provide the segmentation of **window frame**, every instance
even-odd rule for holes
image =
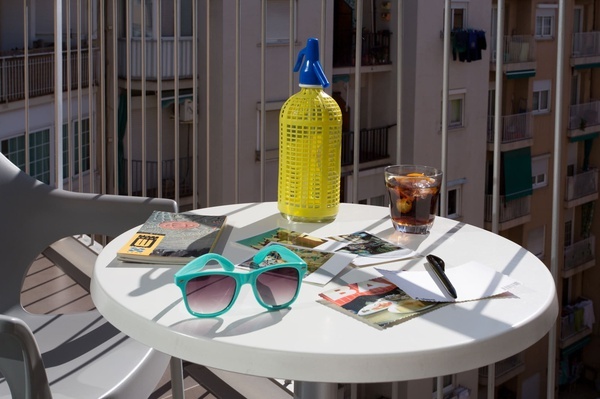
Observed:
[[[91,122],[89,117],[81,118],[81,124],[84,129],[81,133],[79,129],[79,120],[77,119],[70,123],[64,123],[62,131],[63,149],[63,179],[75,178],[82,174],[90,173],[91,165],[91,139]],[[70,132],[72,135],[71,140],[67,139]],[[82,170],[79,170],[80,158]],[[83,154],[79,154],[80,148]],[[73,169],[73,175],[69,172]],[[79,141],[83,138],[87,138],[85,140]],[[72,163],[73,167],[69,168]],[[68,128],[70,124],[71,129]]]
[[[466,94],[466,90],[462,89],[457,90],[450,90],[448,98],[448,119],[447,121],[448,125],[448,129],[458,129],[466,127],[465,118],[465,108]],[[459,120],[455,122],[452,121],[453,112],[452,108],[455,101],[460,101]]]
[[[532,157],[532,188],[533,190],[548,186],[548,170],[550,157],[550,153],[538,156]],[[540,180],[537,178],[541,176],[544,177]]]
[[[468,24],[468,2],[452,2],[450,8],[451,6],[451,25],[452,29],[468,29],[469,25]],[[455,26],[456,14],[457,9],[462,11],[462,26],[459,27]]]
[[[554,8],[537,8],[536,12],[535,23],[535,39],[553,39],[555,34],[555,12]],[[546,27],[549,31],[545,32]],[[546,26],[546,22],[548,23]]]
[[[527,236],[527,250],[540,259],[542,259],[545,255],[545,245],[546,227],[547,226],[543,225],[536,228],[529,230]],[[538,247],[540,248],[538,251]]]
[[[266,42],[268,45],[289,44],[290,40],[289,33],[289,15],[290,11],[289,6],[289,0],[267,0],[266,11],[267,28],[266,29]],[[295,42],[297,35],[297,0],[294,0],[293,4],[294,10],[293,9],[294,23],[294,29],[292,41]]]
[[[549,113],[551,110],[550,106],[552,101],[551,94],[551,80],[539,80],[533,82],[532,105],[532,114],[542,114]],[[545,107],[542,107],[542,97],[544,93],[546,94],[545,103]]]
[[[450,219],[458,219],[462,217],[462,199],[463,187],[467,180],[463,178],[447,182],[446,195],[446,217]],[[451,203],[450,199],[451,193],[454,193],[455,197],[453,202],[455,209],[452,210],[450,209]]]
[[[7,158],[22,170],[26,172],[31,176],[46,184],[51,184],[53,177],[53,171],[51,166],[53,142],[52,128],[49,127],[29,132],[29,137],[28,148],[26,148],[25,137],[25,132],[18,135],[0,140],[0,148]],[[25,151],[29,151],[29,164],[27,169],[25,163],[26,159],[25,155]],[[5,146],[12,146],[8,150]]]

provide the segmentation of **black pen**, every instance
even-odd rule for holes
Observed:
[[[432,267],[436,275],[442,283],[450,295],[455,299],[457,298],[457,294],[455,289],[445,273],[444,261],[440,258],[434,255],[427,255],[426,258],[429,263]]]

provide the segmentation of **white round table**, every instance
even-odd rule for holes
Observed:
[[[170,266],[123,263],[115,260],[115,253],[138,228],[126,232],[107,245],[98,258],[92,279],[91,294],[96,307],[111,323],[134,339],[176,358],[211,367],[250,375],[319,383],[367,383],[410,380],[456,373],[492,364],[519,352],[534,344],[548,332],[557,318],[558,304],[554,282],[546,266],[527,250],[508,240],[479,228],[438,217],[429,235],[404,235],[394,231],[385,207],[343,204],[335,221],[328,224],[296,224],[287,222],[277,211],[276,203],[252,203],[200,209],[197,213],[228,216],[227,226],[216,249],[235,263],[247,260],[255,251],[236,242],[277,227],[325,237],[365,230],[424,254],[434,253],[445,260],[448,268],[473,260],[487,265],[521,283],[517,298],[482,300],[452,304],[381,331],[317,302],[319,293],[338,284],[365,280],[378,274],[371,268],[351,269],[325,287],[303,284],[299,298],[289,309],[269,313],[258,304],[246,285],[232,310],[217,318],[197,319],[186,311],[179,288],[173,283],[173,276],[180,266]],[[422,258],[396,262],[399,269],[422,268]]]

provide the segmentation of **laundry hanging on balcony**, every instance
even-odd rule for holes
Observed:
[[[453,60],[458,60],[462,62],[468,62],[480,60],[482,59],[482,50],[487,50],[487,44],[485,36],[485,31],[481,30],[467,29],[454,29],[451,33],[451,40]]]

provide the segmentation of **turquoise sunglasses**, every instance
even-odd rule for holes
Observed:
[[[272,253],[277,254],[285,262],[266,265],[247,272],[243,272],[236,269],[233,263],[221,255],[214,253],[205,254],[191,261],[176,273],[174,277],[175,284],[181,289],[185,305],[189,313],[197,317],[216,317],[226,312],[231,308],[239,293],[242,285],[247,283],[252,285],[254,294],[259,304],[269,310],[275,310],[287,307],[294,302],[298,295],[302,279],[307,271],[306,263],[297,255],[288,249],[280,245],[272,245],[262,248],[253,258],[253,263],[259,265]],[[212,260],[218,262],[223,269],[216,269],[202,270]]]

